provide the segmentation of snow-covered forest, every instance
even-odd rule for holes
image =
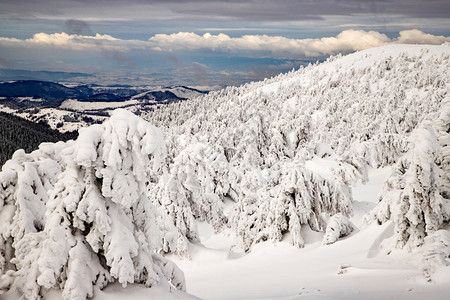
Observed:
[[[420,181],[422,176],[432,182],[422,183],[427,189],[421,192],[435,195],[435,213],[429,221],[433,232],[438,230],[449,218],[446,200],[448,196],[448,155],[445,151],[448,139],[449,80],[450,76],[449,45],[431,47],[399,45],[365,51],[342,57],[332,57],[325,63],[314,65],[261,82],[248,84],[238,88],[232,87],[189,102],[162,107],[145,118],[166,132],[168,180],[158,182],[167,193],[162,199],[170,199],[174,203],[187,203],[193,212],[183,217],[187,229],[191,217],[212,222],[217,230],[225,224],[234,228],[239,239],[239,245],[247,252],[254,243],[271,239],[280,240],[283,233],[290,231],[293,245],[304,246],[299,227],[306,225],[317,231],[325,232],[331,217],[340,214],[332,223],[345,220],[352,212],[351,186],[358,181],[366,182],[368,169],[400,164],[420,164],[416,167],[428,173],[421,175],[413,168],[403,179]],[[223,200],[228,197],[237,203],[227,223],[221,215]],[[314,168],[313,161],[325,158],[330,164],[328,170]],[[376,214],[379,220],[391,220],[391,213],[381,210]],[[381,196],[384,204],[391,191],[386,188]],[[423,234],[414,231],[411,238],[426,238]],[[420,195],[411,195],[410,200],[422,202]],[[349,230],[345,228],[341,234],[347,234]],[[419,146],[424,147],[420,153]]]
[[[3,166],[0,175],[0,291],[11,297],[22,295],[27,299],[45,298],[51,291],[60,290],[64,299],[81,299],[106,296],[101,290],[108,286],[134,284],[163,289],[165,297],[191,297],[183,291],[202,297],[222,299],[242,299],[242,294],[206,291],[197,295],[200,283],[194,283],[195,290],[189,290],[189,278],[196,278],[201,269],[201,253],[207,256],[215,238],[227,254],[225,260],[246,263],[266,245],[289,244],[298,257],[311,255],[308,249],[318,249],[317,253],[342,246],[350,252],[350,244],[370,249],[363,263],[376,257],[388,260],[405,254],[424,283],[435,284],[443,296],[450,281],[442,281],[442,274],[449,274],[450,248],[450,44],[440,46],[394,45],[329,58],[326,62],[312,65],[266,80],[228,88],[191,100],[162,106],[139,117],[122,109],[116,110],[108,121],[81,130],[76,141],[41,144],[40,149],[28,154],[20,150]],[[367,189],[362,202],[360,189],[371,185],[371,174],[385,174],[376,190]],[[287,280],[276,278],[280,298],[292,289]],[[339,266],[338,274],[351,273],[352,265]],[[246,294],[247,298],[261,297],[265,294]]]

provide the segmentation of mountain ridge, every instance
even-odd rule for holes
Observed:
[[[115,108],[123,107],[138,113],[146,110],[153,109],[159,105],[165,105],[171,102],[183,101],[201,95],[207,94],[208,92],[185,86],[154,87],[150,86],[125,87],[121,85],[117,86],[84,85],[76,84],[62,84],[53,82],[26,80],[0,83],[0,111],[11,113],[35,122],[45,122],[53,128],[63,132],[70,131],[103,121]]]

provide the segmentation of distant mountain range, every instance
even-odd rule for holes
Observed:
[[[112,110],[118,108],[125,108],[138,114],[149,109],[153,109],[155,105],[161,105],[193,98],[200,96],[209,92],[185,86],[158,87],[146,86],[128,86],[124,85],[104,86],[97,85],[67,84],[37,80],[18,80],[0,83],[0,111],[6,111],[35,122],[43,122],[48,124],[54,129],[58,129],[64,132],[75,130],[86,125],[102,121],[109,116]]]
[[[108,87],[80,85],[71,87],[52,82],[33,80],[17,80],[19,81],[6,82],[0,83],[0,97],[30,97],[34,99],[42,99],[45,105],[54,106],[59,106],[64,100],[71,99],[75,99],[81,101],[125,101],[134,96],[139,95],[136,99],[145,100],[174,100],[174,101],[188,99],[166,89],[170,89],[173,87],[165,88],[162,90],[148,90],[148,88],[122,87]],[[206,92],[187,87],[181,87],[195,93],[201,94]]]
[[[26,70],[6,69],[0,69],[0,81],[21,80],[33,80],[48,81],[57,82],[76,79],[77,78],[88,78],[92,76],[91,74],[75,72],[66,72],[44,71],[45,70],[37,71]]]
[[[58,83],[32,80],[21,80],[17,81],[0,83],[0,96],[5,97],[31,97],[35,99],[41,98],[41,99],[49,101],[58,100],[62,100],[71,98],[80,99],[84,99],[88,98],[94,94],[94,91],[90,88],[86,86],[67,87]]]

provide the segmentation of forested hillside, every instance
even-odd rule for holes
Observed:
[[[352,215],[351,186],[358,181],[366,182],[368,169],[395,164],[410,148],[409,136],[422,121],[437,119],[439,112],[449,105],[450,46],[395,45],[367,50],[342,57],[333,57],[321,64],[313,65],[263,81],[225,89],[185,103],[176,103],[150,112],[146,119],[164,129],[168,151],[168,179],[160,181],[156,189],[161,192],[154,197],[192,209],[190,213],[171,212],[178,223],[184,220],[188,236],[195,236],[196,228],[189,226],[191,217],[209,220],[218,229],[227,224],[233,228],[240,239],[238,245],[247,251],[256,243],[267,240],[281,240],[284,233],[290,232],[293,244],[300,247],[304,246],[300,228],[305,225],[317,231],[327,231],[327,225],[335,214],[343,215],[336,220],[343,220]],[[221,215],[223,202],[226,197],[233,199],[237,204],[228,220]],[[317,167],[317,162],[324,159],[328,168]],[[336,236],[348,234],[345,230]]]
[[[41,123],[35,123],[12,115],[4,112],[0,112],[0,165],[2,166],[7,160],[11,158],[14,152],[19,149],[23,149],[28,153],[37,149],[42,142],[50,142],[65,141],[70,139],[74,139],[77,137],[77,133],[65,133],[63,134],[56,130],[52,130],[48,125]]]
[[[386,256],[398,250],[397,263],[406,255],[407,264],[421,271],[427,281],[443,282],[438,269],[449,265],[450,245],[450,44],[438,46],[396,45],[371,49],[310,66],[263,81],[225,89],[193,100],[166,105],[138,117],[123,109],[115,110],[109,120],[81,130],[76,141],[41,144],[39,149],[28,154],[19,151],[4,165],[0,175],[0,290],[16,290],[29,299],[37,299],[48,289],[61,290],[66,299],[83,299],[116,282],[125,286],[129,283],[164,286],[168,291],[185,289],[184,276],[174,263],[162,255],[176,254],[179,259],[206,254],[206,272],[216,272],[210,261],[222,253],[234,273],[227,273],[233,282],[240,265],[253,260],[238,260],[259,250],[264,260],[258,266],[271,264],[270,254],[260,250],[267,244],[290,243],[293,249],[306,248],[289,258],[314,257],[311,261],[292,267],[288,261],[274,284],[294,279],[293,286],[298,297],[298,280],[289,273],[303,271],[302,276],[328,277],[327,283],[336,280],[322,261],[358,257],[360,267],[354,274],[377,262],[367,260],[382,253]],[[364,201],[354,201],[354,186],[370,182],[368,174],[382,168],[392,173],[384,173],[377,190],[364,193]],[[209,251],[204,244],[205,227],[220,241],[220,246]],[[347,272],[351,265],[341,263],[338,275]],[[381,277],[387,272],[385,264],[383,271],[368,274]],[[352,287],[359,276],[350,276],[348,283]],[[322,269],[319,273],[311,272],[319,263]],[[248,278],[252,281],[257,271],[253,270]],[[184,264],[195,269],[198,263]],[[396,282],[404,279],[397,273]]]

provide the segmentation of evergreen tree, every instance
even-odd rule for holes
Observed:
[[[27,155],[19,151],[4,167],[0,177],[4,178],[0,194],[2,202],[1,221],[9,226],[3,226],[1,234],[2,260],[1,289],[18,289],[28,299],[39,299],[43,289],[62,289],[64,299],[83,299],[93,296],[94,285],[102,288],[112,281],[119,281],[124,287],[129,283],[142,283],[149,287],[167,281],[179,289],[184,289],[183,273],[171,262],[157,253],[163,250],[163,237],[176,235],[178,231],[170,232],[163,225],[170,222],[167,216],[150,201],[146,191],[151,172],[156,172],[165,150],[161,131],[125,110],[116,110],[110,119],[102,125],[94,125],[81,131],[76,142],[45,145],[54,152],[39,150]]]
[[[442,113],[437,115],[438,119],[434,122],[439,130],[435,130],[432,122],[428,120],[423,121],[418,128],[414,130],[410,138],[410,149],[407,155],[397,163],[391,176],[386,182],[380,197],[380,202],[370,216],[381,223],[391,220],[395,223],[395,246],[400,248],[407,247],[411,249],[423,245],[426,238],[444,227],[450,220],[450,200],[448,196],[448,176],[444,171],[446,164],[441,162],[448,161],[448,154],[445,148],[448,147],[442,141],[448,140],[450,133],[442,128],[448,128],[450,121],[448,110],[448,101]]]

